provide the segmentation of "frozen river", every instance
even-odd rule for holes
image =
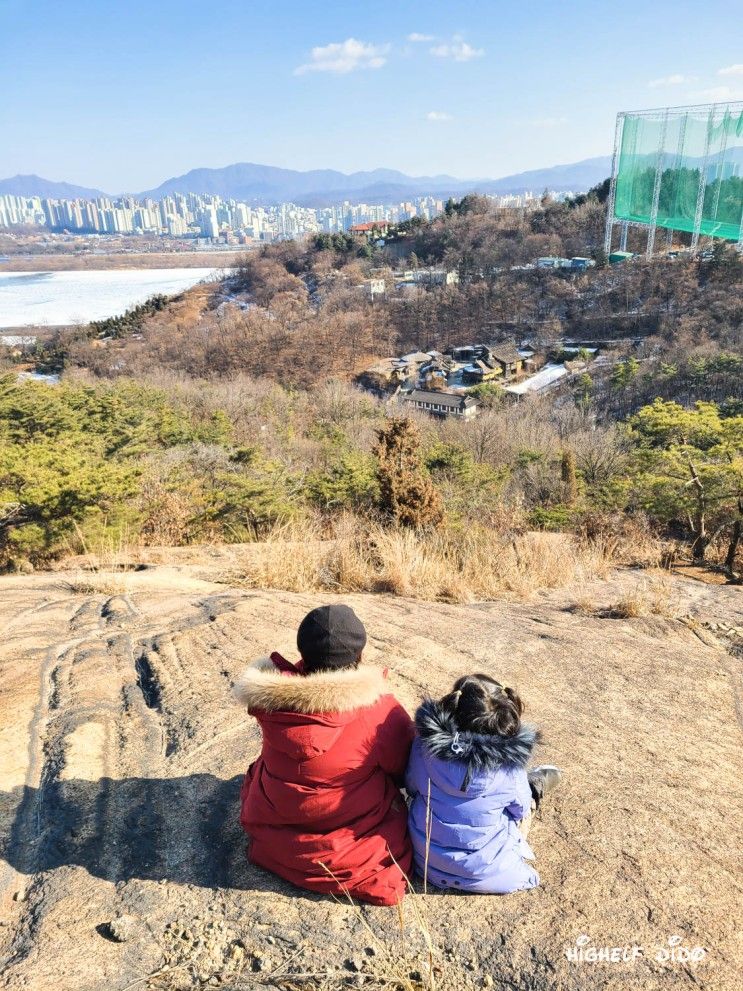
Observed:
[[[0,272],[0,328],[83,323],[121,314],[155,294],[173,295],[203,280],[213,279],[219,270],[207,268],[176,268],[172,269],[95,270],[48,272]]]

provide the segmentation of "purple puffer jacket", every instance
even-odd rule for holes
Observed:
[[[515,736],[509,738],[475,733],[458,733],[453,719],[436,701],[428,700],[420,707],[416,715],[417,736],[413,744],[406,775],[406,789],[412,800],[409,813],[409,826],[418,872],[423,876],[426,862],[426,815],[430,780],[430,844],[428,858],[428,881],[437,887],[474,892],[502,894],[535,887],[539,884],[539,874],[525,861],[535,857],[516,825],[530,810],[531,795],[526,768],[539,734],[534,727],[523,725]]]

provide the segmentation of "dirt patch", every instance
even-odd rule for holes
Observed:
[[[702,988],[717,991],[741,987],[737,872],[741,839],[740,676],[736,632],[743,624],[743,592],[676,578],[672,593],[682,619],[653,614],[610,620],[569,610],[579,593],[603,608],[632,595],[639,576],[629,573],[521,603],[431,604],[387,596],[345,595],[369,628],[366,662],[389,667],[391,687],[411,711],[425,693],[441,694],[463,671],[486,670],[520,689],[546,740],[539,758],[565,768],[565,784],[541,813],[532,833],[542,885],[533,891],[501,898],[418,893],[402,910],[352,906],[300,892],[247,863],[238,818],[240,777],[260,746],[257,728],[231,700],[230,687],[246,661],[274,649],[293,657],[296,625],[318,596],[227,588],[207,580],[225,561],[205,559],[130,573],[127,594],[82,593],[60,573],[0,578],[0,601],[5,629],[0,654],[0,954],[4,960],[0,987],[66,991],[268,987],[289,989],[427,987],[431,969],[441,991],[486,987],[542,989]],[[625,960],[591,962],[590,948],[624,951]],[[702,960],[687,959],[681,951],[702,948]]]
[[[687,564],[675,564],[672,571],[678,576],[698,581],[706,584],[715,585],[728,585],[733,584],[727,576],[720,570],[716,570],[711,567],[702,567],[697,565]]]

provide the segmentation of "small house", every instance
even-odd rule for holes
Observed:
[[[521,373],[523,369],[524,359],[513,344],[499,344],[491,347],[490,351],[492,359],[499,365],[502,370],[502,374],[505,379],[510,379],[515,377]]]
[[[479,407],[477,402],[472,396],[447,392],[419,389],[415,389],[406,393],[399,393],[398,402],[434,416],[443,417],[453,416],[470,419],[477,415]]]
[[[476,357],[475,348],[472,346],[465,346],[461,347],[456,347],[451,350],[451,354],[454,361],[460,363],[471,363]]]
[[[384,296],[386,289],[385,279],[381,278],[371,278],[362,283],[362,287],[369,298],[373,299],[376,296]]]
[[[574,256],[570,261],[570,268],[579,271],[584,271],[591,267],[595,267],[595,261],[588,257]]]
[[[427,352],[418,351],[409,353],[402,356],[401,360],[411,365],[422,365],[428,363],[431,357],[429,353]]]
[[[420,365],[420,373],[422,376],[433,373],[441,373],[446,378],[451,370],[452,366],[451,358],[437,351],[432,351],[428,353],[428,361]]]
[[[350,234],[364,237],[368,240],[375,238],[384,237],[388,232],[390,224],[385,220],[381,220],[351,225],[349,229]]]
[[[462,383],[469,385],[475,385],[490,381],[500,377],[504,374],[502,366],[498,362],[491,359],[485,360],[478,358],[472,363],[464,367],[462,371]]]
[[[570,263],[569,259],[556,256],[544,256],[537,258],[536,266],[540,269],[559,269],[565,267],[569,267]]]
[[[414,282],[431,286],[445,286],[459,284],[459,273],[455,270],[449,270],[428,268],[415,270],[411,274]]]
[[[386,391],[404,383],[409,377],[405,368],[397,365],[395,359],[386,358],[363,371],[358,378],[359,385],[374,391]]]

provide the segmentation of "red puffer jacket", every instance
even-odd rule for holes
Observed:
[[[306,675],[281,673],[270,659],[262,659],[247,669],[235,687],[236,696],[260,722],[263,736],[262,755],[249,767],[241,792],[241,824],[250,837],[248,859],[301,887],[382,905],[395,904],[403,897],[412,866],[412,850],[407,831],[407,809],[399,791],[414,733],[412,719],[388,691],[382,670],[368,666]]]

